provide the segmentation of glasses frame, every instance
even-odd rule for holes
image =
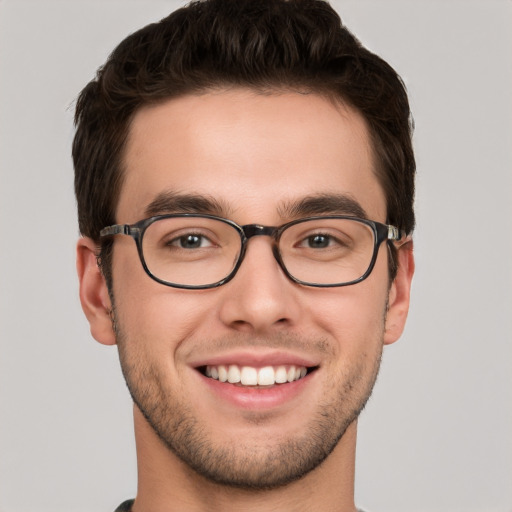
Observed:
[[[375,265],[380,245],[385,241],[392,242],[401,240],[402,236],[401,230],[394,226],[352,216],[340,215],[314,216],[297,219],[279,226],[265,226],[257,224],[250,224],[242,226],[228,219],[208,214],[186,213],[182,214],[169,214],[153,216],[142,220],[130,225],[126,224],[117,224],[103,228],[100,232],[100,238],[104,238],[117,235],[128,235],[134,239],[142,266],[150,278],[159,283],[169,287],[194,290],[215,288],[225,284],[234,278],[244,259],[249,239],[255,236],[269,236],[273,239],[272,248],[273,254],[280,267],[289,279],[298,284],[311,287],[327,288],[353,285],[366,279],[371,273]],[[241,242],[241,249],[236,263],[231,272],[224,278],[214,283],[203,285],[184,285],[165,281],[152,274],[147,265],[143,254],[142,241],[145,232],[151,224],[161,219],[178,218],[203,218],[220,221],[231,226],[238,232]],[[298,279],[289,273],[282,259],[279,249],[278,244],[283,232],[291,226],[308,221],[320,219],[345,219],[355,221],[369,226],[374,233],[374,243],[372,259],[366,272],[360,277],[349,282],[328,284],[310,283]]]

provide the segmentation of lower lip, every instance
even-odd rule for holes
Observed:
[[[209,388],[215,395],[237,407],[248,410],[259,410],[270,409],[284,405],[297,398],[305,389],[312,380],[316,372],[313,372],[298,380],[290,383],[277,384],[269,387],[248,387],[222,382],[199,374]]]

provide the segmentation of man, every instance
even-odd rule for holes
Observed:
[[[357,419],[369,396],[377,376],[383,345],[396,342],[404,327],[414,266],[412,251],[414,168],[408,100],[400,79],[387,64],[358,44],[326,2],[315,0],[212,0],[192,4],[124,39],[79,97],[76,114],[77,131],[73,148],[80,229],[77,258],[81,302],[96,341],[118,346],[122,369],[133,400],[139,476],[137,497],[118,508],[135,512],[192,511],[354,511],[354,472]]]

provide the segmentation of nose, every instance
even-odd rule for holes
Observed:
[[[300,286],[287,278],[274,256],[269,238],[257,236],[249,241],[244,259],[235,277],[228,283],[222,287],[224,295],[220,313],[221,319],[223,323],[233,329],[248,332],[257,331],[262,332],[269,329],[277,329],[294,326],[300,316],[300,308],[298,298]]]

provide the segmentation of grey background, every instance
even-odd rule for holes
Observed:
[[[409,89],[417,128],[415,138],[418,166],[416,254],[417,266],[409,324],[401,341],[385,350],[384,363],[374,396],[360,421],[356,493],[358,504],[374,512],[512,512],[512,173],[512,88],[512,3],[506,0],[454,1],[339,1],[333,3],[346,23],[365,44],[388,60],[402,75]],[[0,512],[111,512],[120,501],[135,494],[136,474],[130,400],[119,370],[116,350],[93,342],[79,305],[74,265],[74,247],[77,236],[70,153],[73,100],[111,50],[128,33],[167,14],[181,3],[169,1],[54,1],[0,0]]]

